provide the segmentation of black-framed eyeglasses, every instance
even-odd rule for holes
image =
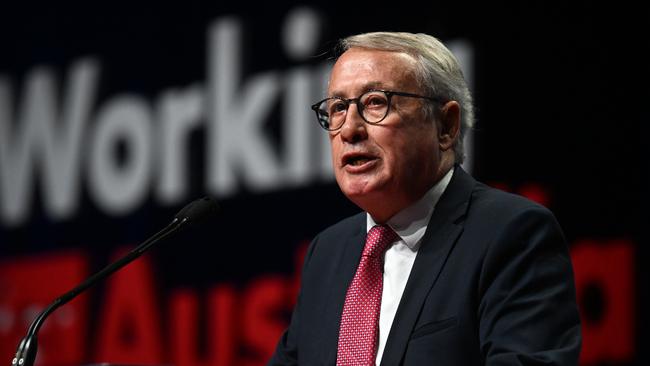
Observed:
[[[369,90],[358,97],[348,99],[340,97],[330,97],[322,100],[312,105],[311,109],[315,111],[319,125],[326,130],[331,131],[335,131],[339,129],[343,126],[350,104],[355,103],[359,113],[365,122],[371,124],[378,124],[384,120],[390,111],[391,99],[393,95],[425,99],[435,102],[442,103],[440,98],[425,96],[405,92],[382,90]]]

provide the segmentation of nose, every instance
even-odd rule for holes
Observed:
[[[340,136],[343,141],[350,143],[356,143],[365,139],[368,137],[367,132],[367,125],[359,113],[358,105],[355,103],[350,103],[342,126],[340,132]]]

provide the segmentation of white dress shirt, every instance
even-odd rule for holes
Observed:
[[[388,220],[387,224],[399,235],[400,239],[393,243],[385,253],[383,280],[383,288],[379,324],[379,341],[375,365],[379,365],[393,321],[421,242],[434,209],[439,199],[444,192],[453,174],[453,167],[448,173],[416,202],[398,213]],[[367,231],[377,224],[368,213],[367,218]]]

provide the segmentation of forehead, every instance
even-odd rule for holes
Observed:
[[[343,53],[336,62],[332,70],[329,81],[328,94],[332,96],[344,96],[348,97],[355,96],[369,89],[386,89],[411,92],[416,92],[417,84],[415,75],[416,61],[411,55],[405,53],[357,48],[352,48]]]

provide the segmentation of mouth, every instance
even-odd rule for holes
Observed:
[[[362,153],[351,153],[345,154],[342,158],[342,166],[359,167],[363,166],[368,163],[374,161],[378,159],[377,157],[370,154]]]

